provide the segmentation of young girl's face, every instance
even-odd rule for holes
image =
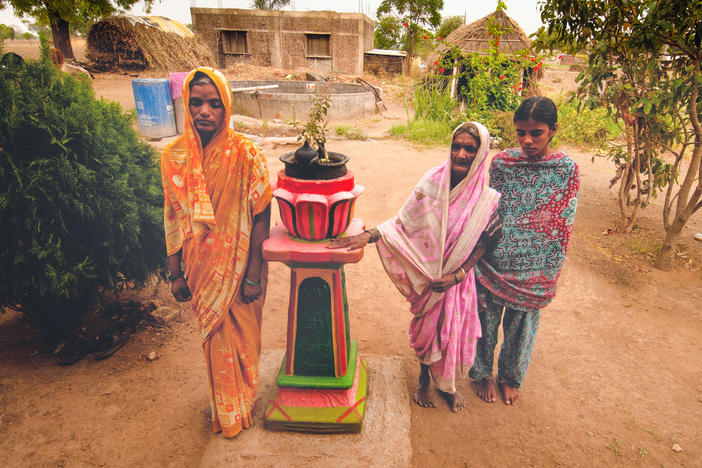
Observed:
[[[556,132],[557,124],[555,129],[551,129],[547,124],[536,121],[530,118],[529,120],[515,122],[516,133],[518,142],[524,153],[529,158],[540,157],[550,152],[549,142]]]

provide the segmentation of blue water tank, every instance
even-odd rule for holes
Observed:
[[[135,102],[140,133],[145,137],[155,139],[172,136],[177,134],[174,114],[173,103],[171,98],[169,80],[165,79],[144,78],[144,79],[132,79],[132,85]]]

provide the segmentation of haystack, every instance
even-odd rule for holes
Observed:
[[[427,59],[426,63],[430,66],[447,52],[450,48],[445,44],[450,44],[459,48],[464,55],[475,54],[485,55],[489,53],[494,39],[487,30],[488,21],[491,17],[499,25],[510,30],[499,38],[498,51],[507,54],[515,54],[530,48],[531,42],[517,22],[500,10],[492,13],[470,24],[461,26],[449,34],[437,48]]]
[[[191,37],[173,32],[167,32],[161,29],[158,24],[143,18],[127,15],[107,18],[93,25],[88,33],[86,55],[95,69],[103,71],[116,70],[142,71],[147,69],[156,70],[189,70],[199,66],[215,66],[216,62],[210,49],[196,36]]]

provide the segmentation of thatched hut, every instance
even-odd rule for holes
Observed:
[[[430,56],[426,61],[431,64],[450,50],[448,44],[458,47],[465,54],[478,54],[485,55],[489,53],[494,39],[488,32],[487,26],[490,18],[500,27],[509,30],[500,37],[498,48],[499,52],[507,54],[514,54],[530,48],[531,42],[518,23],[507,15],[504,11],[498,10],[470,24],[461,26],[450,33]]]
[[[506,31],[499,37],[498,52],[509,55],[517,55],[529,51],[531,47],[531,42],[518,23],[501,10],[498,10],[470,24],[459,27],[444,38],[435,51],[430,54],[426,61],[427,67],[432,70],[437,71],[438,67],[435,63],[440,62],[442,58],[451,52],[451,46],[456,47],[464,57],[474,54],[487,55],[491,53],[495,37],[488,32],[488,25],[491,20],[501,29]],[[464,70],[444,69],[443,75],[460,75]],[[530,77],[532,70],[524,70],[525,85],[531,82]],[[452,93],[461,84],[459,80],[452,80]],[[539,69],[538,73],[542,73]]]
[[[158,21],[148,18],[124,15],[111,17],[94,24],[88,33],[86,55],[96,70],[107,71],[116,69],[138,71],[149,69],[156,70],[189,70],[198,66],[216,66],[212,51],[196,36],[189,34],[186,26],[164,28],[164,25],[172,25],[173,21],[163,18]]]

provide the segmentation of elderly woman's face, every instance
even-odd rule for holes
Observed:
[[[196,129],[200,132],[214,133],[217,130],[224,124],[225,116],[225,109],[217,88],[211,84],[193,86],[190,93],[188,105]]]
[[[475,138],[468,133],[462,132],[455,136],[451,145],[451,151],[452,175],[454,179],[460,180],[466,176],[477,153],[479,146]]]

